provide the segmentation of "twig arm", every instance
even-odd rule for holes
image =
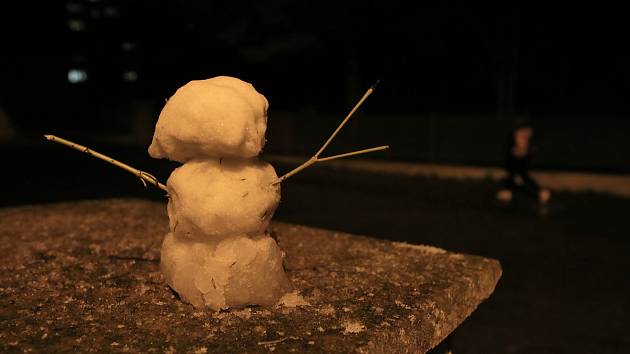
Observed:
[[[375,147],[347,153],[321,158],[316,157],[312,157],[304,163],[292,170],[288,173],[279,178],[271,184],[275,185],[280,183],[299,172],[308,167],[314,164],[319,162],[323,162],[345,157],[353,156],[366,153],[388,149],[390,147],[386,145],[383,146]]]
[[[322,158],[318,158],[317,162],[321,162],[328,161],[336,159],[362,154],[378,151],[385,150],[389,148],[388,144],[383,146],[380,146],[362,150],[351,152],[336,155]]]
[[[375,91],[376,87],[380,80],[377,80],[365,93],[339,125],[328,139],[317,152],[314,156],[299,166],[288,173],[282,176],[272,183],[272,185],[276,185],[306,168],[316,163],[356,155],[387,149],[390,146],[382,146],[346,153],[323,158],[318,158],[321,154],[334,139],[339,132],[358,109],[371,94]]]
[[[332,141],[347,122],[364,102],[375,90],[376,86],[379,82],[377,79],[377,82],[370,87],[352,109],[344,119],[338,126],[332,134],[328,139],[322,146],[314,156],[317,158],[327,147]]]
[[[133,174],[139,178],[146,187],[146,183],[151,184],[167,192],[166,186],[158,181],[156,177],[146,172],[139,170],[105,155],[90,149],[84,146],[56,136],[54,135],[44,135],[46,139],[69,147],[87,154],[89,155],[107,162],[125,170]]]
[[[282,176],[271,184],[276,185],[282,182],[292,176],[296,174],[306,168],[316,163],[319,160],[315,157],[313,157],[308,160],[299,166]]]

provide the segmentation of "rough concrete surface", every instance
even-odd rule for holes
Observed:
[[[304,306],[264,308],[253,306],[245,309],[219,312],[196,308],[180,301],[165,283],[159,270],[159,252],[162,238],[168,228],[165,204],[134,199],[109,199],[71,203],[49,204],[0,209],[0,351],[5,352],[270,352],[315,352],[424,353],[444,339],[492,292],[502,272],[498,261],[475,256],[450,253],[437,248],[397,243],[290,224],[274,223],[271,230],[287,254],[285,266],[295,288],[309,304]]]

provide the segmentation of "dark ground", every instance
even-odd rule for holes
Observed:
[[[630,249],[630,200],[589,193],[555,193],[547,214],[540,213],[535,203],[520,198],[510,207],[497,206],[493,199],[495,184],[483,181],[447,181],[423,178],[353,173],[317,167],[301,173],[283,184],[283,203],[274,217],[278,220],[338,230],[381,238],[433,245],[454,251],[500,259],[504,274],[494,294],[454,333],[453,344],[456,353],[630,353],[630,338],[627,334],[626,318],[630,309],[630,258],[626,256]],[[130,195],[161,199],[160,190],[145,190],[135,178],[108,165],[64,148],[2,147],[2,155],[7,157],[3,171],[4,194],[0,206],[56,201]],[[111,155],[155,174],[160,180],[165,181],[171,164],[153,163],[143,150],[91,145],[94,149]],[[287,171],[290,166],[275,166],[279,173]]]

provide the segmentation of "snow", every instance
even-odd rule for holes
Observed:
[[[171,231],[181,237],[202,240],[210,240],[238,235],[258,235],[264,233],[280,201],[280,184],[271,184],[278,179],[273,166],[263,161],[257,160],[205,159],[190,161],[175,170],[167,181],[167,186],[169,197],[168,212]]]
[[[433,254],[437,254],[446,253],[446,250],[439,248],[431,246],[415,244],[411,244],[404,242],[392,242],[393,246],[397,248],[408,249],[412,249],[420,251],[424,253]]]
[[[342,325],[344,328],[343,334],[346,335],[359,333],[364,331],[365,329],[365,324],[364,326],[361,322],[354,320],[346,320]]]
[[[299,291],[293,291],[288,293],[287,293],[283,296],[282,296],[278,302],[278,305],[283,307],[292,308],[300,306],[307,306],[311,305],[297,292]]]
[[[283,297],[291,288],[283,267],[284,254],[273,239],[266,234],[269,223],[280,201],[280,184],[273,184],[278,178],[273,166],[257,158],[264,144],[268,103],[250,84],[235,78],[223,76],[206,80],[192,81],[180,88],[167,102],[160,115],[149,152],[152,157],[175,160],[184,164],[172,172],[167,182],[169,202],[167,207],[170,231],[164,238],[161,254],[161,269],[169,286],[177,292],[182,300],[198,307],[205,306],[215,310],[244,307],[248,305],[274,306],[282,298],[286,307],[307,304],[296,292]]]
[[[209,243],[184,240],[169,232],[163,241],[161,256],[161,269],[169,285],[179,294],[182,299],[196,306],[207,306],[215,310],[241,307],[252,304],[266,306],[273,306],[281,296],[291,289],[282,266],[284,255],[272,238],[266,235],[255,238],[243,236],[227,238],[214,245]]]
[[[153,158],[166,158],[184,163],[190,159],[204,157],[239,157],[244,158],[255,157],[260,153],[265,141],[268,102],[264,96],[257,92],[251,84],[232,77],[221,76],[210,79],[191,81],[179,89],[167,102],[159,116],[149,153]]]

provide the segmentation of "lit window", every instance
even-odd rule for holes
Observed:
[[[84,10],[84,6],[82,4],[71,2],[70,2],[66,4],[66,8],[69,13],[80,13]]]
[[[67,22],[68,28],[73,31],[77,32],[82,31],[85,29],[85,22],[81,20],[75,19],[69,19]]]
[[[138,79],[138,73],[135,71],[125,71],[122,76],[124,81],[129,82],[136,82]]]
[[[87,74],[85,70],[79,69],[70,69],[68,72],[67,76],[68,82],[75,84],[78,83],[85,82],[87,79]]]
[[[134,42],[128,41],[126,41],[121,43],[121,48],[122,50],[127,52],[131,51],[135,49],[136,45]]]
[[[118,9],[114,7],[108,6],[103,9],[103,15],[106,17],[114,17],[118,15]]]

